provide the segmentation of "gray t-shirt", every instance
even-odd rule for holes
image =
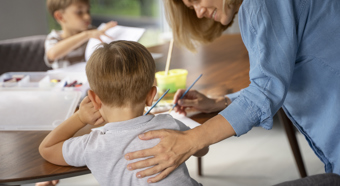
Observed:
[[[183,131],[191,129],[168,114],[162,114],[156,116],[150,115],[142,116],[129,120],[120,122],[108,123],[100,130],[96,130],[86,135],[72,138],[64,142],[62,150],[63,156],[65,160],[69,165],[76,166],[87,166],[90,170],[100,185],[111,186],[115,185],[119,186],[138,185],[149,185],[147,182],[148,177],[140,179],[136,177],[136,173],[141,170],[128,171],[127,164],[141,160],[140,159],[128,161],[123,158],[126,153],[154,147],[155,145],[159,143],[159,139],[155,139],[144,141],[139,139],[138,135],[150,130],[165,129],[171,129]],[[185,163],[183,163],[175,170],[163,180],[151,185],[174,186],[192,186],[201,185],[191,178],[186,167]]]

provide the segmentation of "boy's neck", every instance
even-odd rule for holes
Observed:
[[[102,105],[101,112],[102,115],[106,121],[110,123],[112,122],[116,122],[129,120],[143,115],[145,104],[137,104],[132,106],[114,107],[110,107]]]
[[[81,32],[73,30],[67,28],[64,26],[62,26],[62,31],[63,31],[61,35],[62,38],[64,39],[77,34]]]

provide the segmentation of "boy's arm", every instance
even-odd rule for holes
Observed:
[[[52,62],[57,59],[63,57],[69,53],[80,46],[89,39],[89,34],[88,36],[87,31],[84,31],[82,32],[64,39],[57,43],[46,52],[46,55],[49,61],[53,61]]]
[[[42,157],[48,161],[54,164],[61,165],[68,165],[65,160],[63,156],[62,149],[64,142],[70,138],[79,130],[88,124],[96,125],[100,124],[104,121],[101,116],[98,110],[94,110],[92,103],[88,97],[85,97],[83,101],[81,102],[79,110],[48,134],[42,142],[39,147],[39,151]]]
[[[105,33],[108,29],[113,27],[117,25],[117,22],[116,22],[110,21],[112,22],[108,22],[102,30],[95,29],[91,30],[87,30],[74,35],[62,40],[61,41],[57,43],[46,52],[46,55],[49,61],[53,61],[66,55],[67,54],[80,46],[91,38],[93,38],[101,40],[100,37],[101,35],[105,35],[108,37]]]
[[[79,118],[78,115],[78,111],[69,118],[48,134],[42,142],[39,147],[39,151],[42,157],[46,160],[54,164],[61,165],[68,165],[65,161],[62,152],[62,147],[65,141],[73,136],[79,129],[83,128],[86,124],[82,123]]]

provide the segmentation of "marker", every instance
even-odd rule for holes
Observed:
[[[190,86],[184,93],[180,98],[179,100],[183,98],[186,94],[193,86],[201,77],[203,74],[201,74]],[[175,103],[171,109],[170,108],[169,113],[175,108],[173,107],[176,107],[178,103]]]
[[[158,103],[169,91],[171,89],[169,89],[157,100],[151,107],[144,115],[144,116],[148,114]]]
[[[76,85],[77,81],[76,80],[72,82],[73,83],[67,84],[64,86],[66,87],[74,87]]]

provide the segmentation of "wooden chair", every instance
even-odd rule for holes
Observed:
[[[278,114],[281,124],[284,126],[286,134],[288,138],[290,145],[292,151],[295,158],[296,163],[299,170],[299,171],[301,178],[306,177],[307,175],[304,164],[299,147],[296,137],[296,135],[294,127],[292,123],[286,115],[282,108],[280,108],[278,112]]]

